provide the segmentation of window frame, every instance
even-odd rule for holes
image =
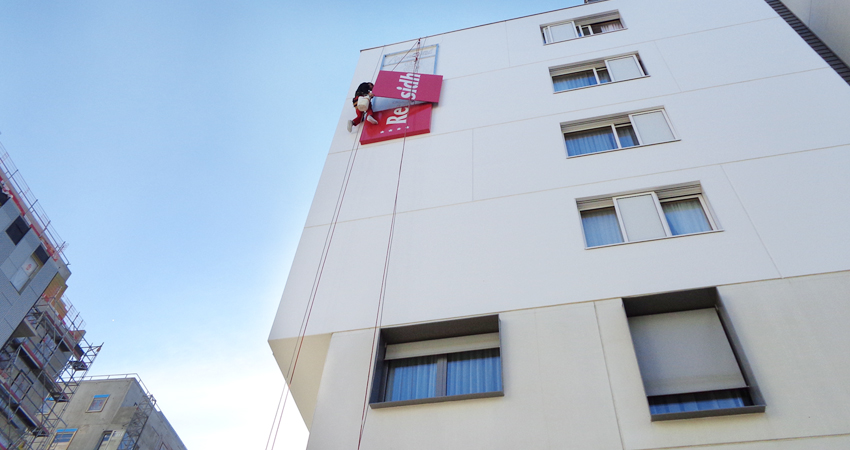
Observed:
[[[725,337],[746,385],[745,390],[753,404],[744,406],[670,413],[651,413],[649,397],[664,397],[669,395],[648,396],[643,387],[647,402],[647,407],[652,422],[718,416],[760,413],[766,410],[766,403],[755,379],[750,365],[743,350],[742,345],[734,328],[728,311],[724,305],[716,287],[695,289],[621,298],[626,318],[681,312],[685,312],[711,308],[716,312]],[[629,332],[630,339],[634,339],[631,328]],[[641,384],[643,386],[643,375],[639,373]],[[635,360],[640,364],[635,350]],[[670,395],[684,395],[688,393]]]
[[[70,444],[75,436],[75,435],[78,430],[77,428],[69,428],[65,429],[57,429],[51,441],[51,446],[55,446],[58,448],[67,448]],[[69,434],[70,432],[70,436],[67,441],[56,442],[57,437],[61,434],[62,435]]]
[[[408,50],[403,50],[382,55],[381,64],[379,70],[384,71],[399,71],[395,69],[400,65],[409,61],[411,57],[408,57],[407,54],[412,52],[413,48]],[[425,72],[418,70],[417,73],[432,74],[436,74],[437,64],[437,59],[439,51],[439,44],[431,44],[425,46],[420,49],[420,52],[429,52],[433,47],[433,55],[421,57],[420,60],[423,60],[427,58],[433,58],[434,61],[433,66],[433,71]],[[398,55],[402,55],[402,58],[392,67],[385,68],[387,65],[387,59]]]
[[[94,395],[91,402],[86,411],[88,413],[97,413],[102,412],[109,399],[110,395],[106,394],[100,395]],[[101,399],[103,399],[102,403],[100,403],[100,409],[92,409],[96,402]]]
[[[101,435],[100,439],[97,446],[96,450],[104,450],[108,447],[110,442],[112,438],[116,431],[110,430],[105,430]]]
[[[573,40],[588,37],[611,33],[628,29],[623,19],[618,10],[613,10],[594,15],[581,17],[540,25],[540,29],[544,45],[549,45]],[[565,25],[570,25],[574,32],[575,37],[561,40],[552,40],[551,28]],[[613,21],[615,20],[619,21],[622,28],[612,31],[596,33],[592,32],[592,25]],[[590,30],[590,34],[583,34],[585,26]]]
[[[502,351],[499,315],[490,315],[470,318],[397,327],[388,327],[381,330],[373,371],[370,398],[370,409],[461,400],[504,396],[504,384]],[[388,345],[436,341],[445,339],[496,333],[498,338],[498,346],[489,346],[478,350],[494,349],[498,350],[500,365],[499,377],[501,382],[501,390],[457,395],[446,395],[447,385],[447,361],[449,355],[476,350],[442,351],[436,349],[420,356],[437,356],[437,367],[435,396],[408,400],[385,401],[389,371],[389,361],[406,359],[407,358],[385,359]]]
[[[688,183],[685,184],[631,192],[606,196],[594,197],[586,199],[577,199],[577,206],[581,225],[583,242],[586,250],[627,244],[688,236],[714,233],[723,231],[716,219],[710,206],[704,195],[701,183]],[[642,196],[651,194],[655,208],[664,230],[665,236],[638,240],[629,240],[617,199]],[[710,226],[711,230],[689,233],[673,235],[662,206],[663,203],[692,199],[698,199],[703,212]],[[613,207],[614,209],[623,242],[592,246],[587,246],[587,234],[582,221],[584,211],[590,211],[604,209]],[[663,192],[663,197],[659,198],[658,192]]]
[[[584,121],[561,123],[561,133],[565,151],[568,159],[582,157],[627,149],[657,145],[680,141],[681,139],[674,128],[667,112],[665,108],[661,107],[616,115]],[[567,134],[572,134],[591,130],[604,128],[609,125],[611,125],[618,148],[598,151],[576,155],[570,155],[566,137]],[[634,121],[634,116],[645,114],[655,113],[661,112],[670,131],[673,139],[666,141],[651,143],[645,143]],[[630,124],[638,141],[637,145],[622,147],[619,137],[616,132],[616,126],[620,126]]]
[[[649,77],[637,52],[629,54],[618,55],[600,59],[553,67],[549,69],[553,87],[553,93],[557,94],[565,92],[569,92],[589,88],[645,78]],[[595,84],[568,89],[558,90],[555,87],[555,78],[566,75],[575,74],[586,71],[592,71],[596,80]],[[614,80],[609,61],[629,58],[633,59],[641,74],[639,77],[625,79],[623,80]],[[609,81],[603,83],[598,73],[599,70],[605,70],[608,75]]]

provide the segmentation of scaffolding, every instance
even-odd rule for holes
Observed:
[[[29,225],[43,243],[48,254],[57,262],[61,261],[65,266],[68,262],[63,253],[68,244],[59,237],[52,225],[50,220],[35,197],[4,147],[0,142],[0,190],[10,196]]]
[[[51,442],[50,437],[56,429],[65,427],[61,415],[102,347],[90,345],[85,339],[84,323],[78,312],[65,298],[57,299],[42,295],[0,351],[0,449],[31,450],[46,450]]]

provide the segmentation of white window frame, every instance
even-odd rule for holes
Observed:
[[[670,188],[660,188],[653,190],[630,193],[579,201],[578,205],[580,221],[582,212],[610,208],[614,208],[623,242],[594,246],[587,246],[587,239],[583,223],[581,225],[583,242],[586,250],[640,242],[712,233],[722,231],[714,217],[699,184],[691,184]],[[635,197],[651,195],[655,208],[664,230],[665,236],[638,240],[629,240],[622,214],[617,199]],[[698,199],[711,229],[706,231],[673,235],[662,206],[663,203],[692,199]],[[675,190],[690,191],[699,190],[699,193],[684,193],[680,195],[672,194],[659,199],[657,192]]]
[[[561,128],[564,144],[564,149],[568,158],[572,158],[583,157],[603,153],[651,145],[655,145],[678,141],[680,140],[664,108],[657,108],[655,109],[645,110],[612,117],[605,119],[577,124],[561,124]],[[569,155],[569,151],[566,144],[566,135],[568,134],[602,128],[611,125],[617,145],[616,149],[605,150],[578,155]],[[644,144],[643,140],[638,129],[633,120],[634,116],[651,113],[661,112],[671,133],[673,136],[673,140],[649,144]],[[626,125],[631,125],[638,142],[635,146],[623,147],[616,132],[616,127]]]
[[[550,76],[552,79],[554,93],[568,92],[598,86],[644,78],[648,76],[637,53],[614,56],[599,60],[590,61],[558,67],[550,68]],[[596,84],[588,86],[584,86],[576,88],[560,90],[554,90],[555,77],[582,72],[592,70],[596,79]],[[640,72],[641,76],[622,80],[614,80],[609,61],[628,58],[630,57],[633,59]],[[603,69],[607,72],[610,81],[602,83],[597,71]]]
[[[626,30],[626,24],[617,10],[591,16],[573,19],[541,25],[541,31],[545,46],[546,45],[598,35],[593,33],[591,26],[596,24],[618,20],[623,28],[616,30],[597,34],[607,34],[612,32]],[[576,36],[573,38],[555,41],[552,37],[550,29],[555,26],[571,25],[574,31]],[[589,34],[584,33],[584,27],[587,27]]]
[[[411,61],[415,53],[413,49],[400,51],[386,54],[382,57],[380,70],[396,71],[395,66],[401,65],[403,63]],[[433,67],[433,71],[427,72],[417,71],[417,73],[434,74],[436,73],[437,61],[438,52],[439,48],[438,44],[434,44],[421,47],[420,52],[428,55],[420,58],[420,61],[429,58],[433,58],[434,62]],[[396,63],[392,64],[392,67],[388,67],[387,60],[398,55],[402,55],[402,59]],[[433,54],[427,54],[431,52],[433,48]]]

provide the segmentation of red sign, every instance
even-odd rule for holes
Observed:
[[[435,103],[439,101],[443,77],[439,75],[384,71],[380,71],[372,91],[375,96],[421,102],[428,102]]]
[[[427,103],[408,107],[401,107],[390,110],[376,112],[372,115],[378,122],[377,126],[365,121],[360,140],[360,144],[369,144],[409,136],[430,133],[432,103]]]

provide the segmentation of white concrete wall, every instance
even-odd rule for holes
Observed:
[[[845,0],[780,0],[802,21],[831,49],[846,63],[850,65],[850,3]]]
[[[850,87],[761,0],[610,0],[426,38],[424,44],[440,44],[436,71],[445,78],[440,102],[434,109],[431,134],[359,147],[343,125],[354,112],[344,98],[339,123],[269,339],[280,367],[286,374],[330,228],[334,235],[306,332],[313,343],[291,389],[312,431],[311,449],[343,448],[340,440],[357,435],[372,333],[381,284],[400,156],[405,153],[382,324],[386,326],[501,312],[505,329],[505,397],[373,411],[366,433],[372,448],[383,448],[379,436],[418,437],[432,446],[464,448],[470,422],[494,433],[474,433],[496,448],[548,448],[559,442],[587,442],[573,448],[647,448],[715,443],[654,434],[655,426],[678,431],[677,425],[650,425],[643,394],[621,406],[612,374],[608,395],[595,381],[611,358],[594,350],[604,335],[575,333],[560,321],[589,329],[588,303],[626,296],[710,286],[731,286],[850,270],[850,241],[844,237],[850,213],[847,197],[850,139],[844,125],[850,114]],[[721,232],[586,250],[575,199],[683,183],[700,182]],[[665,107],[680,141],[567,159],[560,123],[655,107]],[[549,67],[638,51],[650,77],[554,94]],[[539,25],[618,9],[627,30],[543,46]],[[551,401],[546,384],[575,352],[589,372],[570,375],[573,384],[588,383],[591,401]],[[407,42],[362,52],[350,89],[375,76],[382,55],[411,47]],[[765,432],[775,426],[770,411],[755,426],[764,432],[718,433],[724,443],[804,434]],[[516,345],[560,360],[552,368],[512,363],[529,356]],[[337,224],[330,224],[343,179],[350,164],[354,165]],[[568,334],[561,347],[523,341],[545,334]],[[635,417],[632,425],[614,417],[623,408]],[[576,393],[556,391],[554,398],[572,398]],[[713,423],[730,419],[702,419],[688,423]]]

